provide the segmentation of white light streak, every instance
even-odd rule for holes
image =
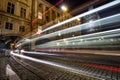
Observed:
[[[14,53],[12,52],[14,51],[9,52],[11,53],[11,55],[15,56],[26,59],[32,61],[41,63],[49,65],[56,67],[61,68],[65,70],[67,70],[78,74],[86,74],[87,76],[87,74],[78,69],[65,65],[59,64],[54,62],[43,60],[30,57],[22,55],[21,55]],[[81,73],[81,72],[82,72],[83,73]]]
[[[61,36],[61,33],[59,31],[58,36]]]
[[[97,45],[112,44],[111,41],[111,39],[117,39],[117,41],[120,41],[119,38],[114,38],[120,36],[119,31],[120,33],[120,29],[115,29],[117,30],[113,30],[104,32],[96,33],[88,35],[78,36],[75,38],[74,37],[70,38],[63,39],[49,42],[41,45],[36,46],[39,48],[43,47],[41,48],[45,48],[48,47],[46,48],[54,47],[52,48],[57,48],[57,47],[56,45],[55,47],[54,43],[58,43],[58,42],[63,45],[59,46],[58,47],[64,47],[74,46],[78,46],[79,49],[81,46],[90,45],[94,45],[92,44]],[[67,44],[68,43],[66,46],[66,42],[63,40],[67,40]],[[114,33],[115,32],[117,33]],[[107,39],[104,39],[105,38]]]
[[[58,31],[45,35],[42,36],[37,38],[32,39],[31,41],[35,41],[39,39],[52,37],[57,36],[62,36],[60,35],[69,33],[83,30],[88,28],[90,27],[84,27],[90,23],[86,23],[84,24],[79,25],[69,28]],[[77,19],[86,15],[93,14],[91,13],[97,12],[101,10],[103,10],[107,8],[111,7],[120,3],[120,0],[115,0],[117,1],[114,1],[105,5],[102,6],[90,11],[77,16],[62,22],[55,25],[44,30],[43,31],[43,32],[51,29],[66,23]],[[116,22],[120,21],[120,14],[118,14],[105,18],[94,21],[93,20],[94,24],[94,27],[96,27],[96,26],[99,22],[103,23],[101,25],[101,27],[105,27],[102,25],[105,25]],[[21,44],[26,44],[29,42],[24,42]],[[62,33],[59,33],[60,32]]]
[[[88,27],[84,27],[88,25],[89,25],[89,21],[88,23],[82,24],[75,26],[65,29],[58,31],[45,35],[42,36],[37,38],[33,39],[34,40],[45,38],[53,37],[56,36],[69,33],[79,31],[90,28]],[[94,27],[96,27],[99,22],[101,22],[101,27],[105,27],[102,25],[112,24],[110,23],[120,22],[120,14],[115,14],[117,15],[114,15],[104,18],[91,22],[94,23]],[[61,33],[60,34],[60,32],[61,32]],[[57,34],[58,34],[59,35],[57,35]]]
[[[54,28],[60,26],[64,24],[72,21],[87,15],[100,11],[105,9],[111,7],[120,3],[120,0],[115,0],[117,1],[114,1],[105,5],[99,7],[95,9],[91,10],[87,12],[74,17],[64,21],[60,23],[55,25],[43,30],[44,33],[46,31]]]
[[[27,51],[21,50],[22,53],[28,54],[41,55],[58,55],[56,54],[47,53],[41,52],[37,52],[33,51],[35,52],[29,51]]]
[[[57,43],[57,46],[61,45],[59,44],[61,43]]]

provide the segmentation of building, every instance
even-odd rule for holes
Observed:
[[[38,14],[38,15],[35,15],[39,17],[39,12],[40,13],[44,14],[43,15],[38,21],[37,20],[35,25],[34,23],[35,30],[34,29],[33,33],[37,32],[37,30],[35,26],[37,26],[40,30],[41,28],[41,31],[47,28],[52,26],[53,25],[57,24],[63,21],[72,17],[72,15],[70,13],[62,11],[62,10],[55,7],[53,9],[49,10],[49,9],[54,6],[45,0],[38,0],[38,2],[36,3],[38,3],[35,9],[38,9],[33,12],[37,12]],[[74,21],[73,21],[64,25],[60,26],[57,28],[51,30],[45,31],[47,32],[42,33],[43,35],[47,34],[60,30],[70,27],[74,26],[75,25],[80,24],[80,20],[76,20]],[[45,14],[43,13],[48,12]]]
[[[36,18],[38,18],[38,19],[34,24],[32,27],[34,28],[33,33],[37,32],[37,28],[41,29],[42,30],[43,30],[53,25],[57,24],[57,23],[65,20],[72,17],[72,15],[66,12],[62,11],[62,10],[55,7],[51,9],[50,8],[54,6],[45,0],[38,0],[37,4],[35,1],[34,5],[35,3],[34,7],[36,8],[33,8],[33,12],[35,13],[35,16],[33,20]],[[45,32],[48,33],[50,32]],[[44,15],[41,15],[42,14]]]
[[[60,10],[56,8],[53,9],[49,11],[43,16],[42,15],[42,19],[37,20],[35,24],[33,25],[31,25],[32,20],[33,20],[39,16],[38,13],[44,14],[43,13],[46,11],[51,7],[53,6],[53,5],[49,3],[45,0],[9,0],[3,1],[5,0],[0,0],[0,32],[1,38],[5,37],[3,40],[11,41],[10,39],[12,39],[11,36],[13,37],[17,37],[15,39],[19,37],[19,39],[23,38],[24,36],[32,31],[36,31],[37,28],[38,30],[38,26],[42,26],[46,24],[47,26],[47,23],[51,22],[57,18],[63,15],[63,12]],[[48,27],[51,25],[44,27],[40,28],[43,29]],[[9,40],[8,38],[7,40],[5,36],[9,37]],[[69,17],[65,17],[66,20]],[[71,17],[71,15],[68,16]]]
[[[30,23],[31,17],[30,18],[31,14],[31,2],[28,0],[7,0],[3,1],[5,0],[0,0],[0,33],[1,37],[0,38],[1,38],[7,43],[5,44],[9,43],[9,45],[12,40],[12,43],[14,38],[14,40],[17,39],[18,37],[21,38],[28,30],[29,32],[30,27]]]
[[[31,9],[30,5],[31,7],[31,2],[28,1],[30,0],[5,0],[7,1],[1,0],[0,3],[0,22],[1,22],[0,26],[1,32],[0,34],[3,35],[16,35],[21,37],[25,32],[29,29],[30,23],[31,10],[29,9]]]
[[[53,9],[49,9],[54,6],[45,0],[9,0],[3,1],[5,0],[0,0],[0,33],[1,37],[0,38],[8,45],[12,44],[11,45],[11,47],[18,41],[23,38],[31,35],[36,33],[38,30],[38,28],[42,30],[43,30],[53,25],[63,21],[72,17],[72,15],[66,12],[62,11],[62,10],[55,7]],[[47,31],[43,33],[44,34],[42,35],[47,34],[63,29],[67,28],[80,23],[81,22],[75,21],[71,22],[54,29],[50,30]],[[70,33],[61,37],[62,39],[65,36],[66,36],[70,37],[72,35]],[[37,19],[34,23],[33,25],[32,22],[34,20]],[[67,35],[71,35],[69,36]],[[72,36],[74,36],[73,34]],[[42,15],[43,14],[45,15]]]

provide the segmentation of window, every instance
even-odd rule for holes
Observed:
[[[58,17],[60,17],[60,14],[58,12]]]
[[[56,18],[55,11],[52,11],[52,20],[54,20]]]
[[[20,16],[23,18],[27,17],[26,16],[26,9],[22,8],[21,7]]]
[[[25,32],[25,27],[24,26],[20,26],[19,29],[20,32]]]
[[[13,24],[11,23],[6,22],[5,29],[7,29],[12,30],[13,28]]]
[[[15,5],[13,4],[14,3],[8,2],[7,8],[7,12],[11,14],[14,14],[14,9]]]
[[[40,7],[44,6],[40,3],[39,6]]]
[[[46,7],[46,10],[50,9],[48,8],[50,7]]]
[[[50,19],[48,15],[46,17],[46,21],[49,22],[49,18]]]

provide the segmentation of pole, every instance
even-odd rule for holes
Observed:
[[[31,15],[30,28],[30,47],[29,47],[31,51],[32,47],[31,41],[32,35],[32,25],[33,13],[33,0],[31,0]]]

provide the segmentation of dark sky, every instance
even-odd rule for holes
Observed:
[[[65,4],[69,7],[69,11],[70,10],[74,8],[87,1],[89,0],[63,0],[63,2],[58,6],[56,7],[60,7],[60,5]],[[58,2],[60,0],[45,0],[47,1],[54,5],[54,4]]]
[[[68,10],[72,15],[76,15],[84,12],[83,10],[83,12],[79,12],[79,10],[75,12],[74,13],[75,9],[76,8],[81,5],[87,2],[87,1],[91,1],[89,0],[63,0],[63,2],[56,7],[60,8],[60,6],[64,4],[68,6]],[[45,0],[47,1],[54,5],[55,4],[60,0]],[[112,1],[114,0],[106,0],[106,1],[99,5],[93,7],[97,7]]]

